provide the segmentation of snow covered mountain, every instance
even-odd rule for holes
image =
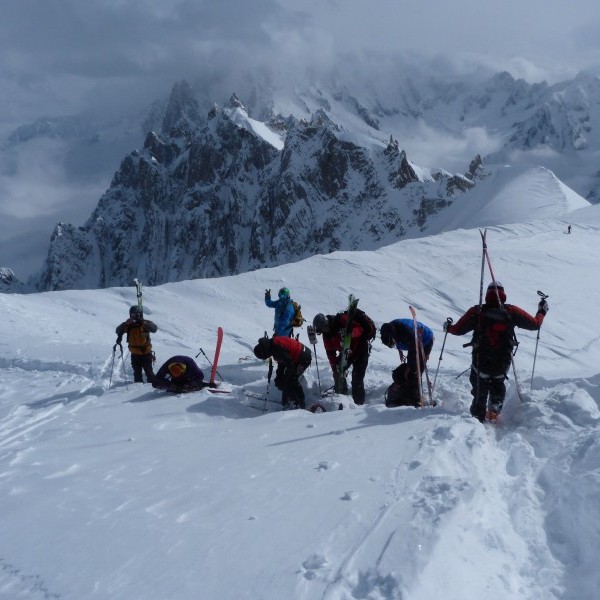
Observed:
[[[342,77],[322,77],[285,85],[249,78],[240,82],[242,103],[236,95],[222,108],[212,104],[219,96],[216,85],[177,83],[168,102],[155,104],[143,123],[154,130],[146,136],[143,149],[127,155],[89,220],[81,227],[60,223],[54,232],[42,272],[31,280],[29,288],[56,289],[124,284],[136,275],[151,283],[236,273],[269,265],[281,264],[337,249],[376,248],[403,237],[420,236],[437,212],[445,210],[478,180],[475,172],[467,167],[477,153],[483,156],[483,169],[489,173],[516,174],[543,166],[579,195],[595,202],[600,196],[598,157],[600,153],[600,80],[583,72],[572,80],[554,85],[528,83],[501,72],[486,79],[427,76],[413,72],[395,77],[361,73],[352,90]],[[38,126],[13,133],[11,144],[23,143],[33,135],[51,135],[55,128]],[[71,134],[88,129],[78,120],[66,127]],[[7,289],[25,289],[15,279]],[[486,194],[497,193],[488,183]],[[517,170],[505,171],[507,163]]]
[[[143,151],[130,154],[123,162],[110,187],[85,225],[79,228],[60,223],[53,235],[49,253],[38,289],[92,288],[125,285],[136,276],[152,285],[191,278],[220,276],[295,261],[308,256],[337,250],[377,247],[388,243],[425,224],[427,217],[448,204],[455,193],[473,186],[472,179],[440,172],[431,173],[413,166],[391,137],[385,146],[373,140],[370,145],[360,144],[351,133],[340,128],[319,109],[310,122],[292,119],[264,122],[251,119],[236,95],[224,110],[213,106],[206,125],[200,129],[193,127],[199,111],[191,95],[183,102],[181,86],[176,88],[166,114],[170,125],[169,135],[148,134]]]
[[[600,459],[600,344],[594,319],[600,282],[594,275],[600,260],[600,205],[571,210],[579,203],[547,170],[507,169],[482,181],[503,191],[478,211],[482,197],[469,191],[435,219],[469,217],[468,227],[453,230],[455,223],[436,223],[442,234],[404,240],[373,251],[338,251],[285,265],[231,276],[144,287],[145,312],[160,328],[153,338],[158,365],[176,353],[194,356],[205,373],[210,368],[199,347],[211,358],[218,323],[226,328],[219,371],[232,393],[215,397],[205,391],[177,396],[132,383],[128,357],[111,354],[116,328],[136,301],[134,287],[0,295],[3,324],[0,348],[0,597],[31,600],[96,598],[160,600],[176,599],[411,600],[594,600],[600,583],[595,550],[599,545]],[[265,402],[248,397],[244,390],[265,396],[268,366],[252,357],[252,346],[273,321],[273,312],[263,305],[263,289],[288,285],[307,317],[340,309],[352,291],[376,324],[407,315],[410,303],[437,336],[428,368],[437,372],[434,408],[385,408],[383,398],[399,355],[375,339],[366,376],[367,400],[360,408],[339,395],[345,410],[314,414],[304,411],[261,411]],[[463,372],[470,364],[467,336],[445,340],[441,324],[477,302],[481,263],[480,227],[493,218],[499,223],[488,230],[487,240],[495,275],[505,284],[508,300],[531,312],[538,302],[537,288],[549,294],[550,309],[539,334],[520,330],[515,364],[523,401],[519,404],[512,372],[502,421],[496,426],[481,424],[469,416],[470,386]],[[332,382],[320,339],[303,386],[311,399]],[[528,191],[528,205],[544,218],[515,222],[514,210],[521,210],[523,187]],[[269,398],[280,398],[271,383]],[[305,328],[299,339],[308,344]]]

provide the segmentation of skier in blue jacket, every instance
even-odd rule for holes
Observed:
[[[271,298],[271,293],[270,289],[265,290],[265,302],[266,306],[275,309],[274,326],[274,335],[288,337],[292,336],[293,332],[292,322],[295,312],[294,306],[291,299],[289,289],[283,286],[278,293],[278,300],[273,301]]]
[[[407,362],[408,369],[395,369],[393,376],[395,383],[406,385],[409,395],[413,398],[414,406],[420,406],[420,383],[418,379],[418,364],[422,374],[432,349],[434,341],[434,335],[432,330],[421,322],[417,322],[418,334],[423,346],[423,357],[415,345],[414,319],[397,319],[382,325],[380,331],[382,343],[391,348],[396,347],[399,352],[401,363]],[[400,373],[403,381],[398,380]],[[408,353],[406,358],[404,352]]]

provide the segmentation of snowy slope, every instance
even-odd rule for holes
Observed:
[[[519,166],[510,166],[488,168],[487,177],[478,183],[475,187],[456,199],[453,204],[440,215],[431,219],[424,229],[425,233],[429,235],[450,229],[484,227],[509,223],[518,223],[534,219],[564,218],[568,220],[567,214],[578,209],[589,207],[590,203],[564,184],[550,171],[543,167]]]
[[[595,274],[600,257],[600,207],[590,207],[556,218],[496,226],[488,229],[488,244],[496,276],[505,284],[509,300],[534,313],[538,288],[549,294],[550,310],[540,334],[534,383],[530,381],[537,334],[523,331],[515,360],[524,403],[518,405],[512,374],[502,424],[485,427],[467,415],[470,398],[467,376],[457,377],[470,364],[464,338],[448,337],[441,362],[444,318],[455,318],[477,301],[481,260],[479,232],[468,228],[398,243],[375,252],[339,252],[280,267],[217,279],[189,281],[145,289],[146,314],[160,326],[153,339],[159,365],[174,353],[195,356],[201,347],[211,359],[217,324],[226,328],[219,370],[233,393],[215,397],[206,392],[172,397],[131,381],[130,365],[116,357],[111,388],[109,384],[114,329],[135,302],[134,287],[0,296],[4,324],[0,344],[0,598],[218,599],[396,599],[593,599],[600,584],[595,551],[600,541],[599,423],[600,338],[593,322],[600,285]],[[288,285],[307,317],[340,309],[351,291],[377,323],[407,315],[411,303],[437,336],[430,364],[431,376],[440,365],[435,392],[439,407],[386,409],[382,398],[398,355],[375,340],[366,379],[367,403],[357,408],[342,397],[346,409],[314,415],[306,411],[261,413],[262,402],[245,397],[243,387],[261,394],[266,390],[266,366],[251,356],[251,348],[272,323],[273,311],[263,305],[263,290]],[[321,343],[317,346],[319,379],[314,361],[305,378],[309,396],[332,382]],[[202,353],[196,361],[209,370]],[[569,221],[574,233],[563,234]]]

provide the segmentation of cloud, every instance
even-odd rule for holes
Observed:
[[[167,96],[174,81],[184,78],[200,83],[210,81],[212,89],[224,95],[248,85],[249,75],[293,85],[306,73],[321,73],[349,83],[391,81],[401,72],[431,70],[449,77],[488,74],[502,69],[530,81],[565,79],[590,66],[600,74],[600,4],[595,0],[504,0],[501,4],[469,0],[319,0],[161,0],[0,0],[0,136],[4,138],[19,126],[43,117],[88,113],[98,122],[128,112],[140,114],[155,99]],[[100,150],[85,149],[79,162],[59,140],[28,143],[9,155],[3,152],[0,177],[0,239],[3,255],[8,255],[6,240],[28,219],[40,228],[40,214],[47,222],[59,220],[82,222],[107,185],[113,172],[139,132],[112,144],[109,139]],[[476,129],[460,139],[435,137],[424,128],[406,142],[409,156],[414,162],[464,170],[464,164],[449,165],[444,156],[458,156],[457,145],[467,156],[471,148],[494,147],[495,141]],[[75,168],[85,163],[86,172],[75,176]],[[432,147],[439,150],[439,159],[429,154]]]

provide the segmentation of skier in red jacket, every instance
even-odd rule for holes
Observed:
[[[373,332],[368,325],[370,318],[357,314],[352,322],[350,350],[346,366],[346,370],[352,365],[351,387],[353,402],[358,405],[363,405],[365,398],[364,377],[367,369]],[[324,347],[333,373],[334,381],[338,380],[342,347],[342,336],[348,320],[348,312],[347,310],[334,315],[326,315],[319,313],[313,318],[313,323],[316,333],[322,334]],[[343,393],[348,393],[344,372]]]
[[[449,318],[443,325],[443,330],[454,335],[463,335],[473,330],[473,339],[468,345],[472,346],[472,361],[470,377],[473,399],[470,409],[471,414],[483,423],[487,419],[494,422],[502,409],[506,392],[505,382],[511,362],[512,352],[516,343],[514,327],[538,331],[549,308],[546,299],[540,300],[535,317],[515,305],[505,304],[506,295],[502,284],[497,281],[488,285],[484,304],[472,306],[454,325]]]
[[[277,363],[275,382],[276,387],[282,391],[282,403],[284,407],[296,405],[301,408],[305,408],[305,396],[299,378],[309,366],[312,360],[311,350],[295,339],[290,337],[282,336],[276,336],[272,338],[264,337],[259,339],[258,343],[254,348],[254,355],[262,361],[272,357]]]

